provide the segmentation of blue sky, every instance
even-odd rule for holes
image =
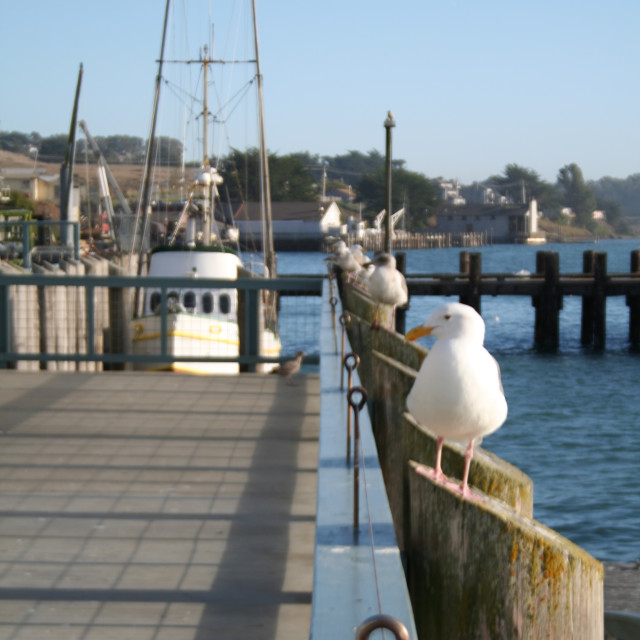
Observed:
[[[509,162],[535,170],[543,179],[554,182],[561,166],[576,162],[588,180],[608,176],[623,178],[640,171],[640,145],[638,64],[640,60],[640,3],[635,0],[446,0],[348,1],[258,0],[257,9],[264,88],[268,148],[279,155],[299,151],[329,156],[375,149],[384,154],[385,134],[383,123],[389,109],[394,113],[393,156],[405,160],[409,170],[468,183],[502,173]],[[148,132],[165,0],[60,0],[3,1],[2,7],[0,131],[38,132],[44,136],[68,132],[79,63],[85,65],[79,112],[94,136],[122,134],[146,138]],[[194,52],[208,39],[209,11],[220,44],[228,10],[247,10],[248,1],[173,0],[172,24],[178,25],[187,9],[189,17],[189,42]],[[179,54],[172,44],[167,55]]]

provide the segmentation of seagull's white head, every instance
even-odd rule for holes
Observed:
[[[396,268],[396,260],[394,256],[388,253],[382,252],[377,254],[374,258],[372,262],[376,267],[388,267],[394,269]]]
[[[423,324],[413,328],[406,334],[406,338],[411,341],[423,336],[432,335],[439,339],[447,339],[462,338],[474,340],[482,344],[484,340],[485,326],[483,319],[473,308],[465,304],[453,302],[438,307],[427,319]]]

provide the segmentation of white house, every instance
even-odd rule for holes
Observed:
[[[298,249],[319,249],[327,236],[342,235],[347,230],[343,228],[342,213],[336,202],[326,203],[326,207],[317,202],[272,202],[272,225],[275,250]],[[259,203],[252,202],[240,205],[233,213],[234,222],[240,233],[241,245],[261,247],[262,242],[262,217]]]
[[[4,179],[5,185],[9,187],[13,190],[27,194],[34,201],[39,201],[44,200],[55,201],[59,200],[59,184],[60,178],[59,174],[47,175],[45,169],[13,168],[1,168],[0,174]]]

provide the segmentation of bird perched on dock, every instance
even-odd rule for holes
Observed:
[[[368,291],[376,304],[371,324],[372,329],[379,328],[379,312],[381,304],[391,305],[393,309],[393,317],[395,321],[395,309],[408,303],[408,291],[405,277],[396,269],[396,259],[389,253],[378,253],[372,262],[374,268],[368,279]]]
[[[347,274],[347,280],[351,282],[351,279],[356,277],[357,273],[361,270],[362,266],[350,250],[343,241],[339,241],[336,245],[335,249],[332,255],[326,258],[325,260],[337,266]]]
[[[270,372],[271,374],[278,375],[285,378],[287,381],[300,370],[303,358],[306,355],[304,351],[298,351],[294,358],[284,362]]]
[[[405,336],[411,341],[426,335],[433,335],[437,339],[422,364],[414,384],[407,398],[407,408],[417,421],[435,433],[437,437],[437,452],[434,470],[426,475],[439,482],[448,483],[441,469],[441,457],[444,438],[468,442],[462,483],[457,489],[464,497],[469,497],[468,478],[474,443],[500,428],[507,418],[507,404],[502,386],[499,365],[483,345],[485,333],[485,325],[481,316],[470,306],[455,302],[443,305],[436,309],[423,324],[410,330]]]
[[[363,250],[363,247],[359,244],[355,244],[350,247],[350,250],[356,262],[362,266],[369,261]]]

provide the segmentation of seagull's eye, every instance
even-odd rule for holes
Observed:
[[[451,319],[451,315],[447,314],[444,317],[444,319],[448,321],[449,320]]]

